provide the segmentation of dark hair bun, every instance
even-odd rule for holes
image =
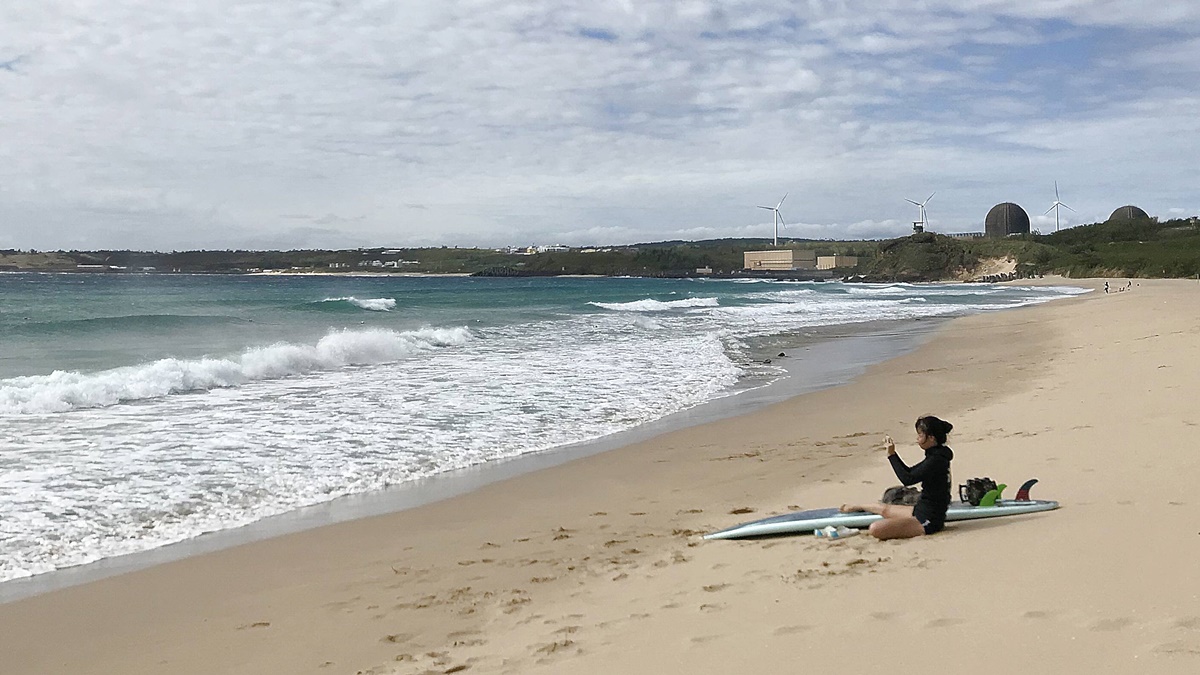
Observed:
[[[949,422],[932,415],[926,415],[917,419],[916,426],[918,430],[922,430],[935,438],[940,443],[944,443],[947,436],[953,428],[953,425]]]

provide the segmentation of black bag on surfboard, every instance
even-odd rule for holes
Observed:
[[[920,490],[914,487],[897,486],[886,489],[880,501],[885,504],[907,505],[911,506],[916,504],[920,497]]]
[[[985,495],[989,492],[998,488],[997,483],[988,477],[969,479],[966,484],[960,484],[959,489],[960,500],[974,506],[978,506]]]

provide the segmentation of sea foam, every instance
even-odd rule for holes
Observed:
[[[250,381],[274,379],[351,366],[390,362],[438,348],[464,344],[471,339],[471,332],[464,327],[444,329],[428,328],[404,332],[376,329],[332,332],[312,345],[281,343],[247,350],[235,357],[186,360],[169,358],[143,364],[92,373],[57,371],[45,376],[29,376],[0,380],[0,414],[54,413],[80,408],[102,407],[178,393],[238,386]]]
[[[395,299],[389,298],[376,298],[360,299],[353,296],[345,296],[347,297],[327,298],[321,301],[326,303],[343,302],[370,311],[390,311],[395,308],[397,303]]]
[[[626,302],[609,303],[601,302],[589,302],[588,304],[610,310],[617,311],[636,311],[640,312],[657,311],[664,311],[685,308],[715,307],[719,305],[718,298],[692,298],[668,301],[660,301],[652,299],[648,299]]]

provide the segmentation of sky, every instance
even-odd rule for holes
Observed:
[[[652,0],[297,0],[281,1],[7,0],[0,7],[0,248],[169,250],[544,245],[594,246],[681,239],[773,236],[773,207],[784,194],[782,236],[825,239],[885,238],[909,234],[927,196],[928,230],[946,233],[980,231],[991,206],[1011,200],[1026,209],[1036,230],[1054,231],[1054,183],[1061,192],[1061,227],[1101,221],[1122,204],[1135,204],[1161,220],[1200,214],[1200,3],[1180,0],[892,0],[854,1]]]

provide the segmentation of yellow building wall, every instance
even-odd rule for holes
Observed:
[[[793,249],[783,249],[781,250],[757,251],[744,251],[744,269],[764,271],[787,271],[799,269],[816,269],[816,257],[813,251]]]
[[[840,268],[855,267],[858,263],[858,256],[818,256],[816,263],[816,268],[820,270],[826,270]]]

